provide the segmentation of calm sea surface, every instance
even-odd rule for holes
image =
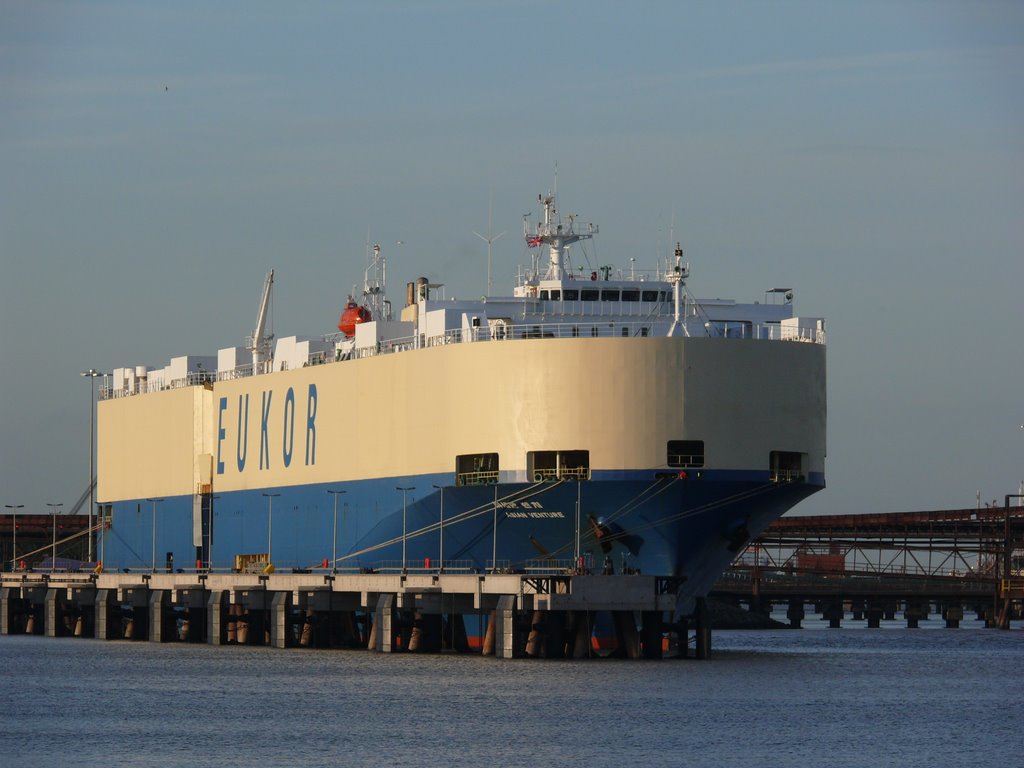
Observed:
[[[960,630],[901,628],[739,632],[717,631],[713,661],[500,661],[472,656],[391,656],[355,651],[284,650],[0,636],[0,766],[475,766],[865,766],[1020,766],[1024,743],[1024,630],[983,630],[966,620]]]

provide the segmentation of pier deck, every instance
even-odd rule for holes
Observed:
[[[519,656],[584,657],[597,650],[597,619],[603,614],[613,640],[609,648],[628,658],[660,658],[667,643],[665,618],[676,609],[677,580],[665,577],[552,574],[335,573],[317,572],[263,574],[195,572],[154,573],[0,573],[0,634],[43,634],[50,637],[81,636],[109,639],[188,640],[192,642],[265,644],[281,648],[297,645],[321,647],[361,647],[381,651],[471,649],[465,619],[475,615],[480,632],[479,650],[503,659]],[[707,656],[710,634],[705,621],[698,621],[699,656]]]

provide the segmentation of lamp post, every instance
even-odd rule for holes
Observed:
[[[63,505],[63,503],[47,503],[47,506],[53,510],[52,515],[52,534],[51,557],[51,571],[53,571],[55,567],[56,555],[56,518],[58,511]]]
[[[402,491],[403,495],[402,537],[402,574],[406,573],[407,569],[406,547],[407,539],[406,529],[407,499],[407,492],[415,489],[415,487],[396,487],[396,490]]]
[[[443,512],[444,486],[437,485],[433,485],[433,487],[439,489],[440,493],[439,533],[439,573],[443,574],[444,570],[443,551]]]
[[[332,573],[337,573],[337,556],[336,552],[337,546],[337,523],[338,501],[338,497],[348,492],[344,490],[333,490],[329,489],[326,491],[334,497],[333,535],[332,536]]]
[[[492,573],[497,572],[496,552],[497,530],[498,489],[498,485],[495,485],[494,492],[494,498],[492,520]]]
[[[151,562],[151,573],[155,573],[155,562],[156,540],[156,504],[164,501],[164,498],[148,498],[145,500],[151,502],[152,514],[152,539]]]
[[[272,547],[272,499],[281,495],[278,493],[263,493],[262,496],[268,498],[268,543],[267,547],[268,569],[272,563],[271,547]]]
[[[24,508],[24,504],[15,505],[5,504],[5,508],[13,510],[12,515],[12,534],[13,538],[12,545],[12,556],[11,560],[12,566],[12,572],[16,571],[17,567],[17,556],[16,552],[17,536],[17,524],[16,520],[17,516],[17,510]]]
[[[93,517],[95,501],[94,493],[95,489],[94,478],[94,461],[95,407],[95,377],[107,375],[91,368],[89,370],[81,372],[80,376],[90,378],[91,385],[90,394],[90,407],[89,468],[89,486],[90,492],[89,515],[88,559],[91,563],[93,559]]]
[[[577,496],[575,514],[575,550],[574,554],[575,558],[574,566],[578,569],[580,568],[580,558],[581,554],[580,547],[580,527],[581,505],[581,481],[577,480]]]

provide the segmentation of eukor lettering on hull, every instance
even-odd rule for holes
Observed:
[[[258,437],[259,449],[258,470],[271,470],[274,459],[270,438],[271,425],[276,418],[282,429],[280,460],[285,469],[290,467],[294,458],[296,410],[294,387],[288,387],[283,399],[283,407],[274,410],[274,390],[263,390],[260,394],[260,404],[258,413],[259,427]],[[235,461],[238,473],[244,472],[248,461],[250,440],[250,392],[238,394],[236,418]],[[304,437],[304,465],[309,466],[316,464],[316,421],[318,398],[316,384],[310,383],[307,390]],[[225,444],[230,442],[226,434],[225,415],[230,413],[229,397],[221,396],[218,402],[218,421],[216,455],[216,474],[225,475]]]

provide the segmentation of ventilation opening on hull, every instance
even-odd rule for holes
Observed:
[[[585,450],[568,450],[564,451],[539,451],[529,452],[527,456],[528,475],[535,482],[542,482],[558,480],[585,480],[590,478],[589,451]]]
[[[806,454],[797,452],[779,451],[770,451],[770,481],[776,483],[795,482],[804,479],[804,465]]]
[[[670,440],[667,444],[667,463],[669,467],[692,468],[703,467],[705,462],[704,451],[704,440]]]
[[[499,478],[499,462],[497,453],[482,453],[456,456],[456,486],[496,484]]]

